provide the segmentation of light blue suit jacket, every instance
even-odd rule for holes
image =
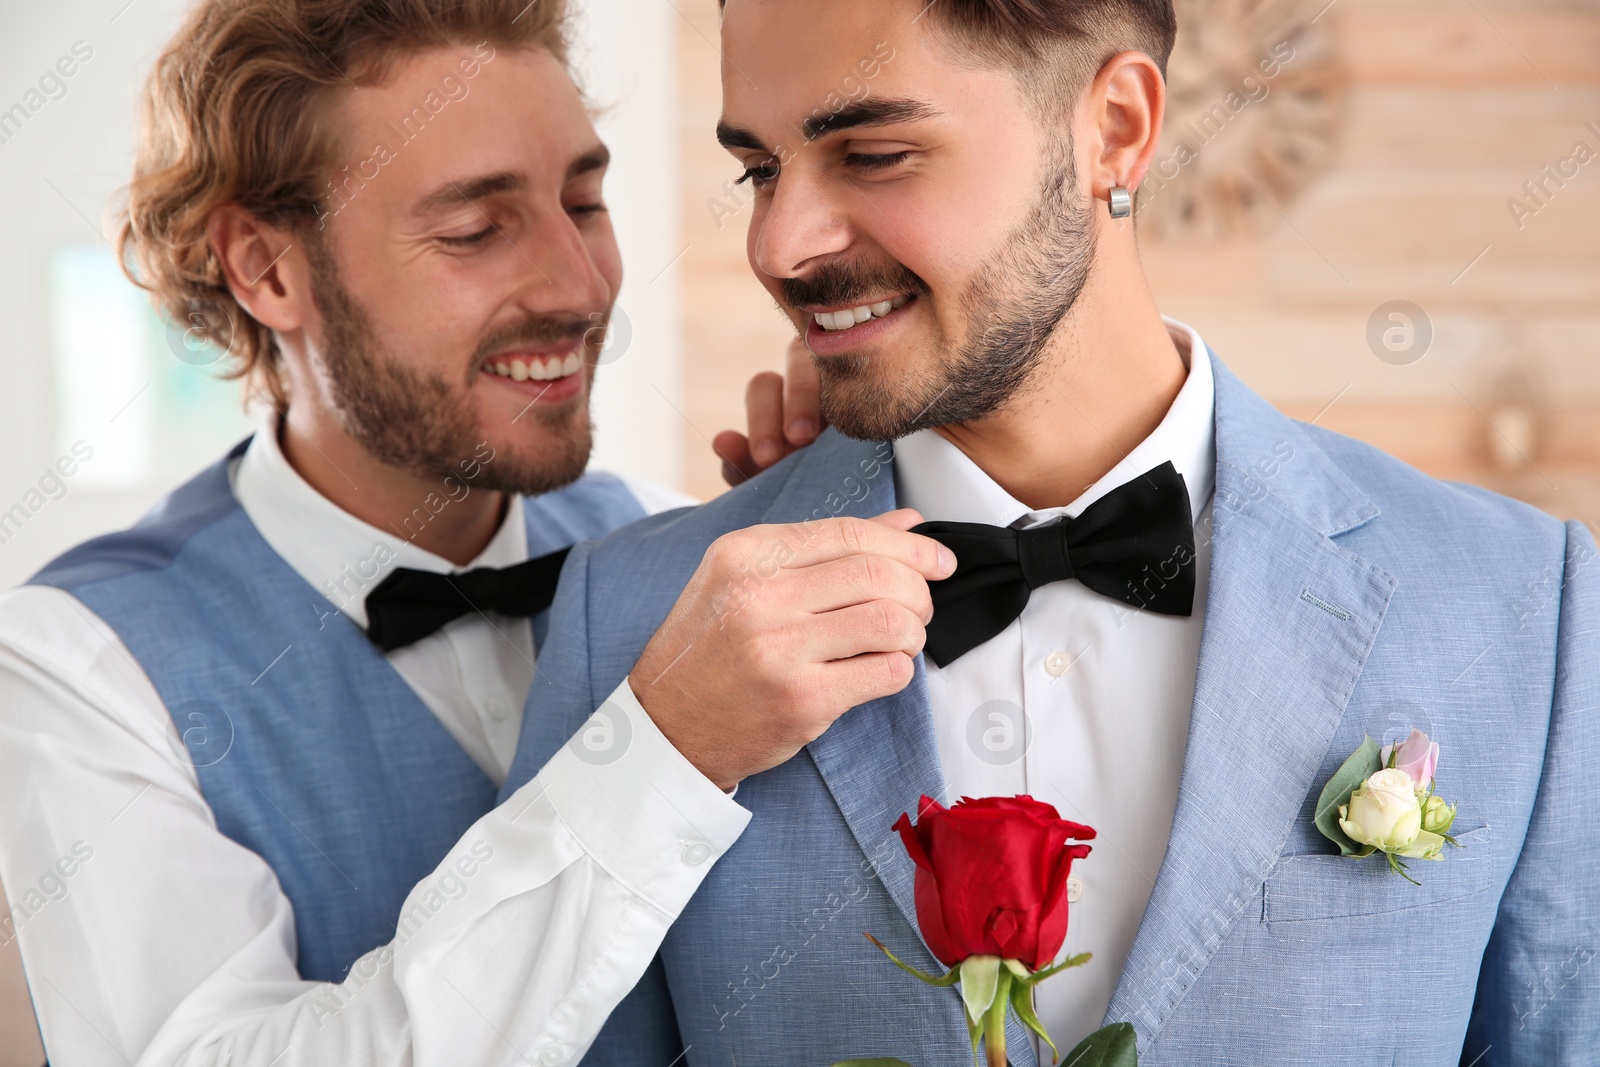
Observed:
[[[1575,1067],[1600,1063],[1600,803],[1600,564],[1589,532],[1479,489],[1440,483],[1363,444],[1285,418],[1216,364],[1217,471],[1210,584],[1186,757],[1170,843],[1106,1018],[1134,1023],[1144,1067],[1267,1064]],[[755,814],[742,839],[717,863],[664,942],[657,963],[612,1019],[588,1064],[666,1067],[688,1045],[687,1065],[827,1064],[847,1056],[897,1056],[921,1067],[968,1067],[959,995],[922,986],[890,966],[860,935],[869,930],[909,963],[938,969],[914,928],[913,869],[890,826],[923,793],[947,799],[921,670],[903,693],[855,708],[789,762],[743,782],[737,798]],[[625,676],[715,537],[736,528],[839,514],[871,516],[896,506],[890,449],[829,434],[761,477],[701,508],[648,519],[574,552],[565,571],[517,759],[503,796],[533,775]],[[1441,792],[1459,804],[1456,848],[1440,863],[1413,863],[1420,888],[1392,875],[1380,860],[1343,860],[1312,826],[1320,787],[1365,735],[1394,737],[1415,724],[1441,744]],[[1012,1062],[1033,1064],[1028,1044],[1013,1024]]]

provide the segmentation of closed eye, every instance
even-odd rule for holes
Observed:
[[[871,173],[889,169],[905,161],[910,155],[909,150],[885,154],[873,154],[853,153],[846,155],[846,162],[856,170]]]
[[[776,159],[769,159],[744,170],[740,177],[735,180],[735,184],[751,183],[753,187],[759,189],[776,180],[780,172],[780,167]]]
[[[437,238],[441,243],[459,247],[469,247],[479,244],[495,232],[492,226],[471,234],[460,236],[441,236]]]

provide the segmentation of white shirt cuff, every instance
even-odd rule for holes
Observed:
[[[663,911],[676,915],[691,897],[711,865],[738,840],[752,815],[704,775],[663,736],[625,680],[541,771],[535,781],[558,816],[589,855],[625,885]]]

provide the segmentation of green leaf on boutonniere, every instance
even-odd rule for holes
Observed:
[[[1034,993],[1032,984],[1021,981],[1013,981],[1010,993],[1011,1006],[1019,1019],[1026,1027],[1048,1044],[1051,1049],[1054,1062],[1059,1061],[1059,1051],[1038,1017],[1034,1007]]]
[[[1120,1022],[1101,1028],[1079,1043],[1065,1058],[1065,1067],[1136,1067],[1138,1061],[1135,1030],[1130,1023]]]
[[[1348,803],[1350,796],[1368,777],[1382,769],[1379,746],[1369,737],[1365,737],[1361,746],[1346,760],[1329,780],[1319,796],[1314,819],[1317,829],[1327,838],[1339,846],[1342,855],[1358,857],[1372,854],[1371,846],[1363,846],[1352,840],[1339,826],[1339,808]]]
[[[1035,985],[1044,980],[1069,968],[1082,965],[1092,960],[1092,953],[1080,953],[1067,958],[1051,966],[1037,971],[1023,979],[1027,985]]]
[[[975,1025],[981,1024],[995,999],[999,984],[1000,957],[994,956],[972,956],[959,965],[961,990],[970,1022]]]
[[[955,983],[960,976],[960,968],[952,968],[942,976],[931,975],[902,962],[871,934],[864,932],[864,936],[897,966],[927,984],[939,987],[946,987]]]

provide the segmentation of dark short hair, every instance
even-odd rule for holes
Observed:
[[[1010,66],[1027,75],[1048,75],[1053,82],[1065,74],[1073,82],[1093,74],[1114,54],[1129,49],[1146,53],[1165,74],[1177,30],[1172,0],[932,0],[924,17],[934,26],[945,30],[953,41],[987,64]],[[1073,69],[1067,72],[1058,68],[1064,56]]]

